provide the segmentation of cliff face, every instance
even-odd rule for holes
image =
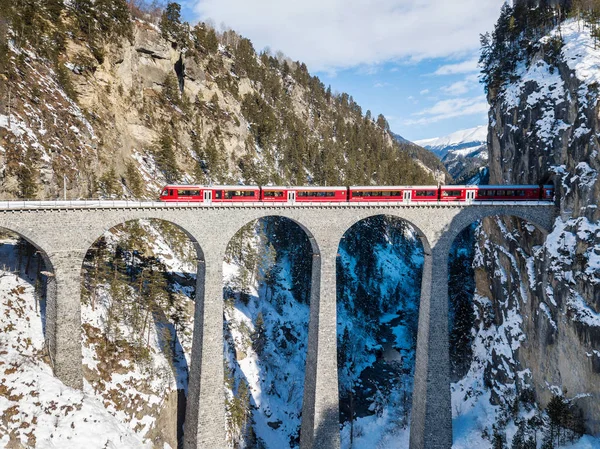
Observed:
[[[94,41],[77,31],[65,34],[64,47],[51,61],[31,42],[10,43],[7,58],[6,82],[0,83],[0,193],[4,198],[54,199],[62,196],[65,182],[68,198],[108,196],[156,198],[159,188],[167,182],[274,184],[408,184],[431,183],[440,161],[416,161],[407,144],[394,142],[384,116],[369,120],[349,94],[334,94],[307,71],[306,65],[266,54],[257,55],[249,41],[231,31],[219,36],[201,24],[184,34],[168,40],[154,24],[133,19],[130,34]],[[210,46],[206,36],[211,33],[214,37]],[[62,26],[70,26],[66,18]]]
[[[493,310],[488,315],[496,326],[503,324],[514,308],[518,309],[520,317],[507,337],[514,352],[508,355],[497,354],[508,363],[488,373],[488,381],[512,384],[516,393],[527,384],[532,386],[541,405],[545,406],[553,394],[561,392],[583,409],[588,432],[600,434],[600,222],[600,183],[598,179],[600,122],[597,84],[600,79],[600,50],[596,49],[588,28],[576,21],[568,21],[533,46],[535,50],[528,60],[519,62],[513,80],[487,95],[491,104],[489,135],[490,149],[490,184],[525,184],[554,183],[560,215],[551,233],[545,237],[531,225],[510,218],[490,219],[483,223],[476,262],[477,293],[492,300]]]

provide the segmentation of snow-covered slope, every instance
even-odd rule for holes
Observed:
[[[458,131],[446,136],[421,140],[414,142],[417,144],[433,152],[441,159],[448,171],[458,183],[464,183],[478,173],[479,169],[483,167],[487,164],[488,157],[487,142],[487,126],[479,126],[474,128]]]
[[[6,239],[0,242],[0,255],[3,267],[0,271],[0,417],[0,448],[33,447],[47,449],[116,448],[151,448],[152,444],[143,441],[141,437],[108,408],[100,395],[95,395],[90,384],[86,382],[83,392],[66,387],[61,381],[54,377],[44,355],[43,314],[43,304],[39,303],[31,280],[18,269],[16,240]]]
[[[487,125],[478,126],[478,127],[457,131],[446,136],[420,140],[413,142],[416,144],[432,151],[437,154],[440,158],[444,158],[450,151],[458,155],[463,156],[467,156],[477,151],[481,152],[481,147],[486,147],[487,137]]]

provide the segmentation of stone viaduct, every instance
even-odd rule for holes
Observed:
[[[308,345],[306,364],[301,433],[301,449],[339,449],[336,294],[336,260],[339,243],[346,231],[359,221],[375,215],[395,216],[411,224],[416,230],[423,245],[425,257],[422,280],[410,438],[410,449],[450,449],[452,444],[452,421],[449,367],[448,304],[448,254],[453,241],[465,227],[488,216],[515,216],[530,222],[546,234],[552,227],[556,212],[555,205],[546,203],[518,203],[422,205],[391,204],[363,205],[333,203],[296,205],[132,203],[118,202],[97,202],[91,205],[82,201],[49,206],[35,203],[0,203],[0,227],[15,232],[33,244],[43,256],[49,272],[46,337],[55,375],[72,388],[82,388],[81,316],[81,269],[86,252],[99,237],[118,224],[137,219],[159,219],[173,223],[186,232],[196,248],[198,268],[193,345],[184,436],[185,449],[225,449],[226,426],[223,381],[223,262],[227,244],[242,226],[253,220],[268,216],[288,217],[302,228],[311,242],[313,254]]]

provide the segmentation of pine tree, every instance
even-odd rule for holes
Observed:
[[[183,27],[181,21],[181,7],[178,3],[170,2],[167,5],[160,19],[159,25],[163,39],[172,39],[178,42],[182,40]]]
[[[176,160],[173,148],[174,144],[173,138],[171,136],[171,130],[169,126],[165,125],[162,130],[157,141],[154,146],[154,151],[155,161],[158,168],[165,177],[168,183],[175,182],[179,177],[179,169]]]
[[[170,103],[179,106],[181,105],[181,100],[179,87],[177,78],[173,73],[169,73],[165,78],[162,85],[162,99],[164,104],[168,104]]]
[[[140,198],[142,195],[144,190],[143,187],[143,180],[134,162],[130,161],[126,163],[126,169],[124,183],[128,188],[133,196],[136,198]]]
[[[108,196],[119,195],[119,184],[114,166],[113,166],[100,177],[99,182],[100,180],[100,185],[104,194]]]
[[[495,425],[493,425],[492,444],[492,449],[507,449],[505,432],[501,430]]]
[[[568,412],[567,404],[562,396],[558,395],[554,395],[546,407],[546,411],[550,422],[548,428],[548,440],[553,443],[556,441],[556,446],[560,445],[560,439],[562,427]]]

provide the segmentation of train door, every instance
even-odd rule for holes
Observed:
[[[404,190],[403,193],[403,201],[406,203],[410,203],[411,201],[411,193],[413,193],[409,190]]]
[[[292,190],[288,190],[287,193],[287,199],[288,203],[295,203],[296,199],[296,192]]]
[[[203,193],[203,202],[206,204],[211,204],[212,202],[212,190],[204,190]]]
[[[475,190],[467,190],[466,193],[466,199],[467,203],[472,203],[475,198]]]

